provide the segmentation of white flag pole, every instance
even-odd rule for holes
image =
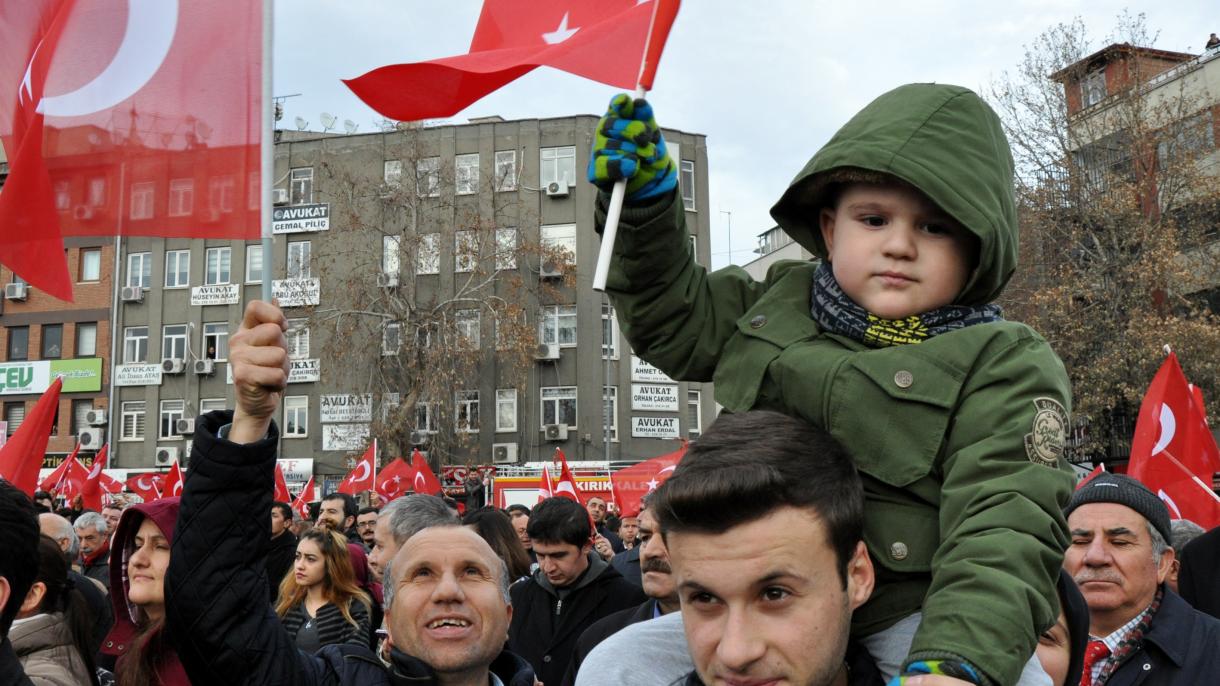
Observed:
[[[622,206],[625,199],[626,180],[619,180],[613,187],[601,240],[592,286],[595,291],[604,292],[609,268],[613,253]],[[647,91],[641,81],[646,70],[648,53],[653,32],[659,1],[654,0],[648,30],[643,50],[635,95],[636,100],[644,98]]]
[[[272,260],[273,242],[271,229],[272,215],[272,179],[274,171],[274,110],[272,86],[273,32],[273,0],[263,0],[263,37],[261,67],[262,73],[261,141],[260,190],[261,204],[260,212],[262,247],[262,299],[267,302],[272,302]]]

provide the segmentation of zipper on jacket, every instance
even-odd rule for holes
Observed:
[[[562,604],[562,599],[558,599],[557,601],[555,615],[558,616],[561,614]]]

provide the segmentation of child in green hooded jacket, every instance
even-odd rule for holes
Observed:
[[[864,538],[878,573],[873,597],[853,615],[853,630],[886,675],[941,674],[980,684],[1050,685],[1033,654],[1039,636],[1057,617],[1055,582],[1068,539],[1062,510],[1073,481],[1063,455],[1071,396],[1064,368],[1043,338],[1023,324],[1005,321],[994,302],[1016,268],[1017,230],[1011,154],[997,116],[974,92],[953,85],[911,84],[882,95],[851,119],[806,165],[771,212],[781,227],[822,262],[778,261],[760,283],[735,266],[710,273],[692,259],[675,170],[648,103],[617,95],[599,125],[589,166],[589,179],[608,192],[616,179],[629,180],[607,287],[625,335],[638,355],[679,381],[714,381],[716,399],[728,412],[767,407],[798,416],[830,432],[845,446],[863,476],[866,498]],[[600,194],[597,225],[603,224],[608,193]]]

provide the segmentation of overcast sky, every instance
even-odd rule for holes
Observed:
[[[729,262],[729,217],[731,212],[732,260],[739,265],[752,260],[757,234],[773,226],[768,211],[793,176],[838,127],[874,97],[898,85],[918,81],[954,83],[982,91],[994,76],[1018,64],[1026,44],[1049,26],[1081,16],[1099,49],[1124,8],[1146,14],[1148,27],[1159,35],[1153,48],[1199,53],[1212,30],[1220,33],[1220,5],[1200,0],[1120,2],[1105,0],[908,1],[846,0],[686,0],[674,25],[650,99],[661,125],[707,135],[714,267]],[[421,61],[467,52],[482,0],[277,0],[276,5],[275,94],[302,94],[285,102],[287,127],[299,115],[320,131],[319,114],[324,111],[355,122],[366,132],[381,118],[339,82],[385,64]],[[451,121],[496,114],[508,119],[601,113],[617,89],[543,67],[471,106]]]

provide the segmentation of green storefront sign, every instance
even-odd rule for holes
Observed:
[[[81,358],[79,359],[15,362],[0,363],[0,395],[42,394],[56,377],[63,377],[62,393],[101,391],[102,384],[102,358]]]

